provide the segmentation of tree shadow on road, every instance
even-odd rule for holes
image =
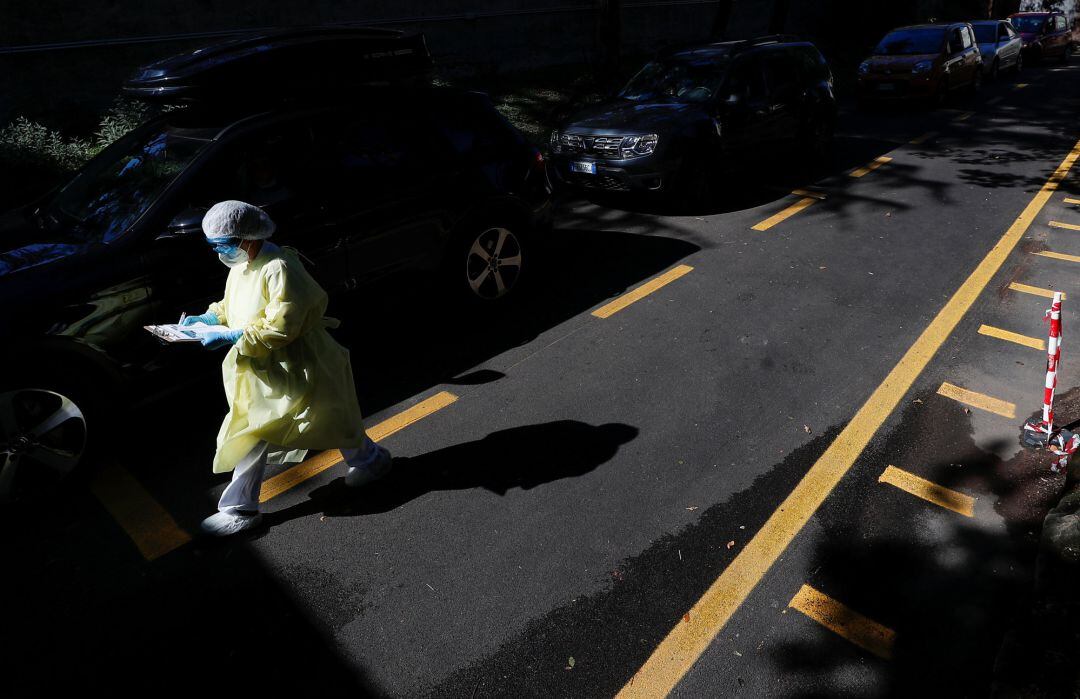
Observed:
[[[575,478],[586,474],[613,458],[620,447],[636,438],[639,429],[625,424],[611,423],[595,426],[571,420],[562,420],[542,424],[517,427],[492,433],[480,440],[467,442],[409,458],[396,458],[391,472],[381,480],[361,489],[349,489],[341,478],[314,490],[307,501],[264,516],[270,527],[298,518],[318,513],[333,517],[350,517],[391,511],[417,498],[432,492],[482,488],[502,496],[515,487],[526,490],[566,478]]]

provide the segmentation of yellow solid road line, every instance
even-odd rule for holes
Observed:
[[[1066,197],[1064,200],[1064,203],[1074,205],[1080,205],[1080,199],[1070,198]]]
[[[772,216],[752,226],[752,230],[759,231],[765,231],[782,222],[811,205],[819,199],[807,196]]]
[[[805,584],[789,603],[790,607],[799,611],[811,619],[850,642],[885,660],[891,659],[896,635],[894,631],[852,610],[841,603],[813,588]]]
[[[611,302],[593,311],[592,315],[599,318],[608,318],[623,309],[693,270],[693,267],[686,265],[680,265],[634,289]]]
[[[1049,221],[1049,227],[1056,228],[1076,231],[1080,231],[1080,225],[1061,222],[1055,221]]]
[[[111,463],[101,470],[91,484],[91,490],[133,541],[146,560],[153,560],[187,543],[191,538],[175,521],[171,516],[136,480],[126,469]]]
[[[850,176],[857,178],[861,177],[892,161],[892,158],[888,156],[880,156],[867,165],[856,169],[849,173]]]
[[[976,113],[972,111],[966,111],[968,112],[963,112],[954,118],[954,121],[964,121],[968,119]]]
[[[1080,263],[1080,256],[1066,254],[1048,251],[1041,251],[1033,253],[1048,258],[1071,262]]]
[[[1020,283],[1014,282],[1009,284],[1009,288],[1014,291],[1020,292],[1047,298],[1053,298],[1055,291],[1053,290],[1036,287]],[[1062,299],[1066,299],[1066,295],[1063,291],[1062,295]]]
[[[999,269],[1080,156],[1079,141],[1035,196],[860,409],[767,521],[683,618],[664,639],[618,696],[625,697],[660,697],[669,694],[712,642],[731,617],[849,469]]]
[[[921,145],[930,140],[936,138],[939,134],[935,131],[930,131],[919,136],[909,141],[909,144],[914,145]]]
[[[329,450],[318,454],[291,468],[265,481],[260,492],[260,502],[265,502],[287,491],[342,461],[342,456],[339,450]],[[453,394],[443,391],[392,417],[368,429],[367,434],[374,441],[379,441],[453,403],[459,398]]]
[[[887,483],[924,500],[968,517],[973,517],[975,501],[972,497],[937,484],[896,467],[889,465],[877,480],[881,483]]]
[[[938,389],[938,394],[956,401],[984,411],[1010,418],[1015,418],[1015,404],[983,394],[965,389],[945,381]]]
[[[983,335],[1011,342],[1035,349],[1040,350],[1046,350],[1045,341],[1041,339],[1023,335],[984,324],[979,327],[978,332]]]

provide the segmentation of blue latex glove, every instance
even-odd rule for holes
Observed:
[[[217,316],[214,313],[208,312],[204,314],[193,316],[188,316],[179,324],[182,326],[189,326],[198,323],[203,323],[207,325],[216,325],[220,324]]]
[[[228,331],[216,332],[211,332],[205,335],[201,341],[202,345],[209,349],[216,349],[221,347],[232,346],[243,336],[243,329],[233,329]]]

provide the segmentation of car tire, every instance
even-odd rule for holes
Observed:
[[[982,71],[981,68],[976,71],[968,88],[969,94],[976,95],[981,90],[982,84]]]
[[[834,134],[834,124],[827,114],[817,113],[807,123],[803,128],[803,132],[800,136],[800,142],[805,144],[806,158],[812,166],[816,166],[828,158],[831,151]]]
[[[1014,75],[1019,76],[1023,69],[1023,56],[1021,53],[1017,58],[1016,62],[1014,66]]]
[[[705,161],[696,158],[685,161],[672,178],[669,193],[673,204],[681,208],[697,208],[707,204],[712,192],[712,180]]]
[[[533,272],[534,258],[532,229],[519,218],[514,216],[494,216],[467,222],[460,227],[460,231],[453,239],[444,260],[443,271],[449,287],[456,297],[477,308],[486,309],[500,308],[515,302],[523,296]]]
[[[1059,64],[1063,65],[1068,63],[1070,55],[1070,46],[1066,45],[1060,56],[1059,60]]]
[[[999,81],[1000,75],[1000,64],[999,59],[995,58],[992,63],[990,71],[990,77],[991,81],[995,82]]]

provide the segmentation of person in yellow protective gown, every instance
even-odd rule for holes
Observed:
[[[185,318],[183,325],[223,326],[207,333],[201,343],[209,348],[229,347],[221,368],[229,409],[218,435],[213,468],[214,473],[233,472],[232,480],[221,496],[218,513],[203,521],[203,531],[223,537],[260,525],[259,497],[266,464],[301,461],[308,450],[340,449],[348,465],[346,484],[356,487],[385,475],[391,467],[391,454],[367,438],[357,398],[348,351],[332,339],[326,329],[327,294],[306,270],[295,252],[267,241],[276,228],[266,213],[257,207],[238,201],[223,201],[210,208],[201,223],[207,240],[230,270],[223,299],[210,305],[205,314]]]

